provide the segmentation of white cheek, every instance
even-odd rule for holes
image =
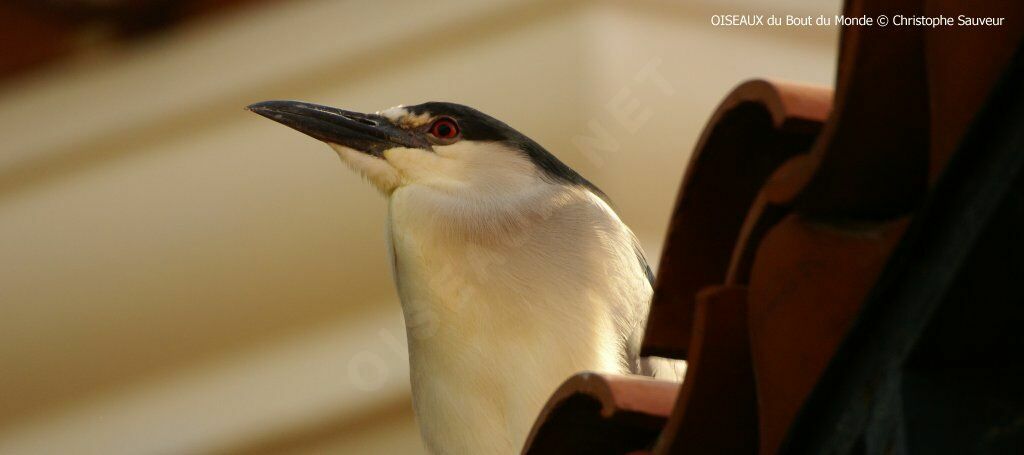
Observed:
[[[399,171],[407,182],[429,185],[447,186],[458,181],[460,163],[440,156],[433,152],[421,149],[403,148],[394,148],[385,151],[383,154],[388,163]]]
[[[435,147],[437,154],[453,162],[459,163],[460,178],[478,190],[492,189],[500,192],[529,187],[542,183],[535,165],[519,151],[510,149],[503,144],[492,142],[463,141],[447,146]]]
[[[461,198],[488,199],[514,197],[522,193],[532,193],[534,188],[543,182],[535,166],[520,151],[512,150],[499,143],[462,141],[454,144],[434,147],[432,151],[407,148],[394,148],[384,152],[384,158],[400,175],[402,185],[413,185],[440,190],[444,194]]]

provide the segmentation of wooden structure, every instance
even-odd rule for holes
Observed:
[[[1024,338],[1017,333],[1024,321],[1023,265],[1024,183],[1024,3],[955,0],[849,0],[845,16],[1004,16],[1001,27],[854,26],[843,29],[835,90],[767,81],[744,82],[726,97],[708,122],[684,177],[659,269],[643,354],[686,359],[690,365],[680,390],[658,381],[589,374],[572,377],[552,397],[536,423],[523,453],[994,453],[1024,446]]]

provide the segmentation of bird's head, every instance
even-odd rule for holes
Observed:
[[[401,106],[370,114],[361,113],[297,101],[267,101],[248,106],[249,110],[325,142],[337,151],[341,159],[388,195],[403,187],[427,188],[458,196],[491,199],[534,191],[542,185],[572,185],[586,188],[600,194],[590,183],[531,139],[502,122],[470,107],[446,102],[430,102],[413,106]]]

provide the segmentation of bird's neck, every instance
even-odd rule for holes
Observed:
[[[508,437],[509,448],[517,451],[544,401],[560,382],[579,370],[622,372],[622,318],[613,306],[647,301],[649,289],[641,286],[642,276],[629,268],[637,268],[635,254],[628,248],[628,230],[587,192],[571,189],[539,196],[520,205],[484,206],[438,206],[435,194],[397,193],[391,197],[389,226],[397,282],[408,329],[414,398],[418,417],[428,443],[445,452],[465,442],[485,444],[473,434],[489,437],[497,429]],[[608,278],[622,275],[629,284]],[[452,428],[464,428],[453,439]],[[493,448],[480,445],[474,453]]]

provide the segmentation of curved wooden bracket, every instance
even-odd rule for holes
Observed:
[[[623,376],[588,372],[574,375],[559,387],[542,410],[524,446],[523,454],[606,453],[625,453],[650,449],[667,420],[679,391],[679,383],[656,380],[641,376]]]
[[[692,343],[693,352],[675,409],[653,452],[658,454],[695,453],[755,453],[758,443],[757,406],[747,327],[747,289],[742,286],[715,286],[702,290],[697,297],[694,332]]]
[[[831,104],[831,89],[822,87],[753,79],[736,87],[719,106],[706,127],[690,160],[676,204],[662,256],[643,347],[642,354],[686,359],[693,320],[695,294],[703,287],[726,282],[731,257],[747,213],[759,190],[773,170],[787,159],[807,151],[828,115]]]
[[[766,189],[773,204],[794,205],[798,211],[818,217],[880,220],[897,218],[915,210],[927,192],[929,137],[930,131],[928,89],[925,79],[924,31],[918,27],[849,26],[843,29],[838,67],[834,110],[810,154],[787,164],[785,172],[771,181]],[[909,17],[921,14],[923,1],[919,0],[863,0],[846,3],[844,14],[848,17],[902,14]]]

